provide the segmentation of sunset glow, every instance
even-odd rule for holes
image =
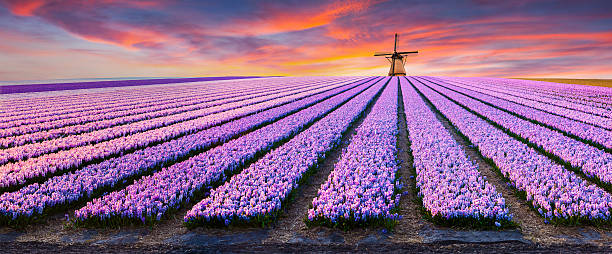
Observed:
[[[128,77],[181,77],[243,75],[281,75],[294,76],[317,75],[385,75],[389,65],[383,57],[372,57],[373,51],[392,51],[394,32],[400,35],[400,50],[420,50],[418,55],[409,57],[405,68],[409,75],[527,77],[612,78],[612,6],[609,1],[527,1],[289,1],[283,2],[235,1],[102,1],[0,0],[0,81],[75,78]]]

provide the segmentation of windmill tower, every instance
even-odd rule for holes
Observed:
[[[391,65],[390,72],[389,70],[388,76],[405,76],[406,72],[404,67],[405,63],[405,59],[407,54],[415,54],[419,52],[416,51],[397,52],[398,36],[395,32],[394,52],[375,52],[374,56],[384,56],[390,61]]]

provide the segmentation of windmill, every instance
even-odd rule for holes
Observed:
[[[384,56],[390,61],[391,65],[390,72],[389,70],[388,76],[405,76],[406,72],[404,67],[405,63],[405,58],[407,54],[415,54],[419,51],[413,51],[397,52],[398,36],[395,32],[394,52],[375,52],[374,56]]]

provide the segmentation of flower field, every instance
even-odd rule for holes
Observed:
[[[58,215],[66,215],[66,224],[76,227],[119,227],[127,225],[151,225],[179,216],[184,227],[266,227],[274,224],[296,205],[309,207],[298,215],[303,226],[342,228],[378,227],[393,228],[402,220],[402,202],[412,202],[419,207],[420,216],[436,225],[476,229],[502,229],[520,226],[520,215],[514,213],[508,199],[517,199],[545,224],[610,226],[612,222],[612,88],[509,79],[411,76],[405,77],[285,77],[215,80],[191,80],[169,86],[121,83],[121,88],[55,92],[33,96],[3,98],[0,113],[0,225],[16,227],[38,224]],[[497,174],[488,175],[467,149],[476,149],[478,156]],[[309,186],[317,191],[306,203],[294,204]],[[323,180],[314,185],[309,179],[316,174]],[[408,153],[411,161],[402,161],[400,153]],[[326,162],[333,166],[328,172],[320,169]],[[400,139],[401,133],[406,133],[407,142]],[[60,91],[72,86],[62,83]]]

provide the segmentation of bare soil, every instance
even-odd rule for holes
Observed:
[[[576,79],[556,78],[514,78],[516,79],[533,80],[538,81],[542,81],[560,83],[573,84],[584,85],[595,86],[612,87],[612,79]]]
[[[266,243],[314,243],[318,242],[339,243],[345,242],[350,243],[355,243],[367,235],[368,229],[358,229],[350,235],[342,236],[338,234],[326,227],[315,226],[310,228],[306,226],[304,220],[308,210],[320,187],[327,179],[330,174],[333,170],[335,165],[340,159],[343,151],[346,150],[351,141],[357,127],[361,125],[365,118],[370,112],[373,106],[379,97],[378,95],[368,108],[364,112],[351,126],[343,137],[339,146],[328,154],[323,162],[318,167],[314,174],[308,177],[307,182],[298,187],[294,193],[293,199],[284,209],[269,236],[263,241]]]

